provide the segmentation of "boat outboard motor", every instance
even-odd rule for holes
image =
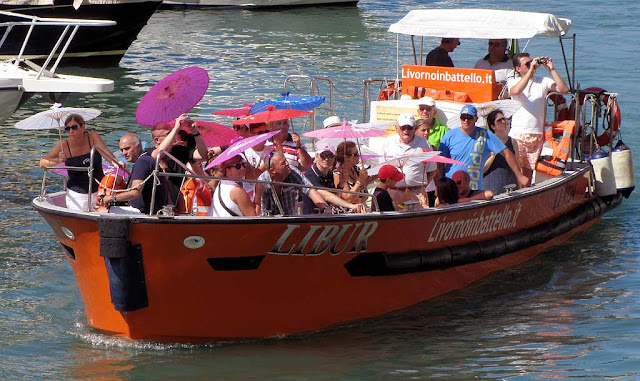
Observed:
[[[615,176],[615,180],[617,191],[621,193],[627,199],[635,187],[634,169],[633,167],[632,154],[630,148],[623,143],[620,139],[613,149],[612,148],[611,159]]]
[[[593,167],[596,182],[595,183],[596,192],[599,197],[611,196],[617,194],[616,181],[610,156],[602,148],[598,148],[591,156],[591,163]]]

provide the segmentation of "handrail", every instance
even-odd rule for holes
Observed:
[[[208,180],[217,180],[221,181],[236,180],[240,179],[232,179],[225,177],[202,175],[197,175],[177,159],[168,152],[161,149],[156,160],[156,167],[154,170],[154,180],[158,176],[171,177],[179,177],[198,178]],[[319,186],[279,182],[254,179],[241,179],[241,182],[244,182],[258,184],[275,185],[302,188],[306,188],[329,191],[333,193],[344,193],[357,195],[361,197],[371,197],[377,211],[380,210],[376,199],[373,194],[369,193],[357,192]],[[190,174],[184,173],[170,173],[157,171],[158,170],[162,155],[170,158],[186,171],[190,172]],[[150,216],[153,216],[153,211],[157,182],[154,181],[151,203]],[[273,191],[274,196],[279,204],[278,195]],[[284,215],[284,212],[279,205],[280,212]]]
[[[60,18],[45,18],[6,11],[0,11],[0,15],[29,20],[30,21],[10,21],[0,23],[0,27],[7,27],[0,41],[0,48],[3,46],[9,34],[15,26],[21,26],[28,27],[27,32],[21,45],[14,64],[17,66],[24,60],[23,56],[32,34],[34,27],[39,26],[59,26],[64,28],[53,48],[47,56],[43,65],[37,69],[38,72],[35,79],[39,79],[45,73],[49,76],[53,76],[63,56],[66,52],[77,31],[80,26],[87,26],[91,27],[100,26],[109,26],[116,25],[116,21],[106,20],[72,19]],[[47,70],[47,67],[62,44],[62,47],[55,62],[50,71]],[[72,28],[71,34],[68,32]]]
[[[214,180],[225,181],[232,180],[236,181],[240,179],[232,179],[225,177],[202,175],[196,174],[176,158],[168,152],[164,150],[160,150],[156,159],[156,165],[153,172],[153,184],[149,216],[154,216],[156,187],[157,188],[159,181],[157,181],[159,176],[170,177],[178,177],[197,178],[207,180]],[[366,192],[358,192],[347,190],[310,185],[289,183],[254,179],[241,179],[242,182],[271,185],[275,185],[300,188],[305,188],[328,191],[334,193],[342,193],[358,195],[360,197],[370,197],[376,208],[376,211],[381,212],[377,201],[373,194]],[[92,147],[90,154],[90,163],[89,167],[62,166],[55,166],[43,168],[44,173],[39,197],[44,198],[46,194],[45,190],[48,171],[53,170],[87,171],[89,178],[88,196],[92,194],[93,184],[94,180],[93,173],[93,160],[96,150],[103,154],[107,151],[96,145]],[[179,173],[163,172],[159,170],[159,165],[163,157],[167,157],[175,162],[186,171],[184,173]],[[91,211],[91,203],[88,202],[87,212]],[[281,208],[280,213],[284,216],[284,212]],[[274,197],[278,197],[274,191]]]

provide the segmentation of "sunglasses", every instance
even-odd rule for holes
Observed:
[[[528,68],[530,68],[532,63],[532,61],[529,61],[523,64]]]
[[[506,122],[506,118],[504,117],[500,118],[499,118],[495,120],[495,123]]]
[[[227,168],[234,168],[238,170],[240,170],[242,168],[246,167],[247,163],[245,162],[241,162],[233,165],[228,166]]]
[[[409,130],[413,130],[414,128],[414,126],[409,125],[406,125],[398,127],[403,131]]]
[[[488,46],[505,46],[507,45],[503,42],[488,42]]]
[[[67,132],[71,131],[69,130],[74,130],[74,131],[79,129],[81,125],[75,124],[70,126],[65,126],[64,130]]]
[[[431,107],[429,106],[420,106],[419,109],[421,111],[431,111]]]
[[[473,116],[469,115],[463,115],[459,117],[461,118],[460,119],[464,121],[466,121],[473,120],[474,118]]]
[[[323,152],[318,155],[324,160],[330,160],[335,158],[335,155],[333,153],[329,152]]]
[[[349,157],[359,156],[359,153],[357,152],[353,153],[347,153],[346,156]]]

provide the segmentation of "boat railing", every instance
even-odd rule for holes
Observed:
[[[368,120],[369,112],[369,106],[372,99],[370,92],[372,85],[377,85],[379,89],[378,90],[378,95],[382,91],[387,91],[392,92],[397,95],[398,100],[401,89],[402,79],[377,78],[371,78],[363,80],[363,117],[362,121],[364,122]],[[391,99],[391,96],[388,98]]]
[[[154,178],[149,216],[155,216],[155,196],[159,182],[159,176],[170,177],[195,178],[207,180],[219,180],[217,181],[239,180],[225,177],[205,175],[199,175],[195,173],[176,158],[168,152],[164,150],[160,150],[157,157],[153,177]],[[343,193],[357,195],[361,197],[371,198],[372,205],[375,205],[375,209],[379,211],[380,209],[376,199],[373,194],[366,192],[357,192],[311,185],[288,183],[273,181],[267,181],[255,179],[242,179],[242,183],[264,184],[271,187],[275,185],[282,186],[300,188],[305,188],[328,191],[337,194]],[[161,161],[167,158],[171,160],[183,169],[186,173],[179,173],[161,172],[160,167]],[[276,192],[273,192],[274,199],[281,215],[285,215],[281,202]]]
[[[17,21],[0,22],[0,27],[6,28],[4,33],[0,41],[0,50],[14,27],[28,27],[26,35],[19,52],[13,61],[16,66],[23,62],[33,69],[38,71],[37,80],[43,75],[53,77],[58,66],[78,30],[81,26],[85,27],[108,26],[116,25],[116,21],[104,20],[74,19],[60,18],[44,18],[36,16],[4,11],[0,11],[0,15],[21,19]],[[33,30],[37,26],[54,26],[63,27],[63,31],[42,66],[37,65],[27,60],[23,57]],[[47,67],[57,54],[57,59],[48,71]]]
[[[47,176],[49,171],[59,170],[87,172],[89,180],[88,187],[88,193],[89,195],[93,193],[94,185],[94,169],[93,165],[94,161],[94,157],[97,151],[103,156],[111,154],[111,153],[98,146],[92,146],[90,153],[90,163],[89,167],[65,166],[56,166],[43,168],[43,177],[39,197],[42,201],[46,196],[46,188],[48,176]],[[92,207],[91,203],[88,203],[87,212],[90,212]],[[63,190],[66,190],[66,176],[63,182]]]

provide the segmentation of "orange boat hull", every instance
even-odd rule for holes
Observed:
[[[548,188],[486,202],[413,212],[382,214],[218,219],[202,217],[179,217],[167,219],[135,217],[126,220],[129,244],[139,245],[147,306],[124,312],[114,307],[105,257],[101,256],[100,220],[112,216],[93,213],[70,213],[34,200],[34,205],[51,226],[67,253],[81,292],[90,326],[112,334],[137,339],[180,342],[193,342],[240,338],[258,338],[307,332],[388,313],[463,287],[495,271],[524,262],[548,247],[561,243],[575,233],[596,223],[608,206],[594,197],[585,197],[588,171],[581,171]],[[563,223],[569,216],[575,221],[571,224]],[[520,238],[531,233],[529,242]]]

